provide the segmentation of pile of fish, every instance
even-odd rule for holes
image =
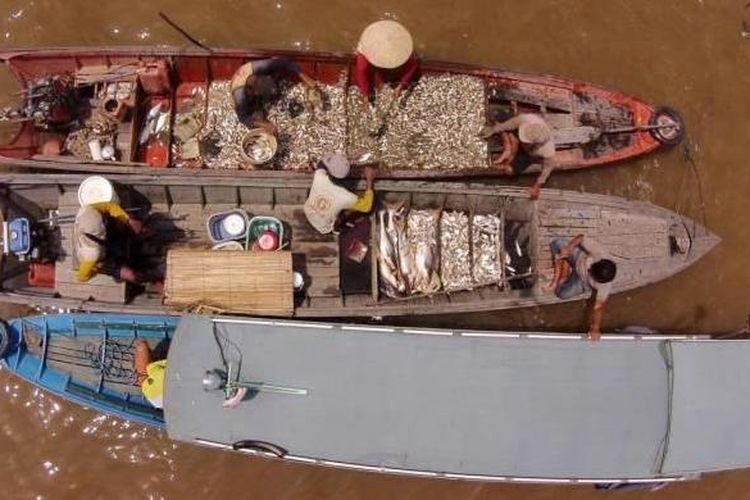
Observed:
[[[459,211],[447,211],[442,214],[440,221],[441,251],[441,276],[446,291],[452,291],[471,288],[473,285],[471,259],[471,248],[469,226],[469,217],[467,213]]]
[[[408,209],[402,202],[387,205],[378,212],[378,260],[380,289],[386,295],[393,298],[404,297],[411,295],[431,295],[440,291],[451,292],[489,285],[504,286],[504,280],[524,275],[531,270],[531,260],[528,254],[528,234],[522,234],[525,225],[511,226],[512,233],[503,238],[502,222],[499,216],[492,214],[477,214],[470,216],[467,212],[435,209]]]
[[[369,104],[354,86],[348,90],[347,109],[349,127],[347,149],[350,158],[364,162],[382,161],[385,166],[415,169],[463,169],[487,167],[487,144],[478,134],[485,122],[485,100],[484,85],[481,79],[466,75],[448,75],[432,76],[428,75],[422,77],[413,88],[406,91],[396,98],[392,87],[384,86],[377,91],[373,105]]]
[[[304,169],[318,161],[329,152],[345,152],[347,135],[345,104],[346,74],[342,73],[336,85],[319,84],[316,89],[301,83],[291,84],[287,83],[282,87],[281,98],[268,110],[268,119],[278,127],[278,150],[274,163],[277,168],[294,169]]]
[[[437,271],[439,267],[438,244],[438,232],[439,210],[407,210],[403,203],[397,203],[378,211],[379,235],[379,263],[381,290],[390,297],[398,297],[413,294],[421,294],[430,295],[440,290],[441,284]]]
[[[495,215],[474,215],[472,223],[473,278],[476,285],[498,283],[502,280],[503,266],[500,237],[501,233],[501,219]]]
[[[243,139],[250,129],[240,122],[235,111],[233,100],[230,91],[230,81],[213,81],[209,87],[207,99],[207,110],[200,135],[201,149],[203,163],[207,168],[222,169],[238,169],[246,165],[242,148]]]

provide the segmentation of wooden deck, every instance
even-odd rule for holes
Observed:
[[[278,217],[284,224],[286,236],[290,239],[295,268],[304,274],[307,296],[321,300],[327,299],[333,306],[342,306],[341,289],[339,238],[336,234],[321,235],[309,224],[302,208],[307,193],[306,189],[292,189],[280,195],[270,188],[257,187],[239,190],[235,188],[216,186],[205,188],[198,186],[174,186],[168,192],[162,186],[138,185],[137,190],[148,202],[147,218],[150,230],[159,234],[159,238],[168,244],[157,250],[164,258],[169,247],[189,247],[206,248],[209,244],[207,221],[215,213],[237,208],[245,209],[251,216],[262,215]],[[76,191],[67,191],[59,200],[61,217],[67,222],[61,223],[61,237],[65,256],[59,260],[56,270],[58,292],[62,297],[119,303],[125,303],[127,299],[126,283],[115,283],[111,277],[99,275],[86,283],[78,283],[71,260],[73,222],[78,206]]]
[[[669,265],[670,254],[668,221],[664,218],[657,218],[647,214],[631,213],[594,206],[572,208],[561,203],[546,202],[537,212],[538,223],[537,266],[541,284],[545,284],[552,280],[553,271],[550,244],[554,239],[561,238],[567,241],[580,234],[595,240],[612,256],[618,268],[617,281],[619,286],[627,286],[657,274],[660,269],[659,264]]]

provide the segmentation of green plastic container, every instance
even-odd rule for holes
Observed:
[[[279,249],[284,248],[284,230],[283,223],[275,217],[269,216],[255,216],[250,219],[245,248],[248,250],[261,234],[268,230],[272,230],[277,234],[279,243]]]

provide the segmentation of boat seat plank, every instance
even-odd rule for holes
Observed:
[[[569,90],[561,88],[542,85],[521,81],[511,81],[497,80],[492,83],[493,95],[508,102],[515,101],[521,104],[529,104],[569,112],[573,110],[573,103],[572,94]]]
[[[208,241],[208,236],[207,229],[204,222],[204,209],[202,205],[191,203],[186,204],[174,204],[170,206],[169,215],[172,224],[179,229],[185,231],[188,239],[195,239],[201,241]]]
[[[544,114],[544,118],[549,126],[555,129],[568,129],[576,127],[578,125],[575,120],[571,113],[561,113],[549,112]]]
[[[293,239],[291,248],[293,253],[304,256],[304,272],[307,283],[307,294],[311,297],[340,297],[341,293],[340,259],[339,252],[339,246],[337,241],[323,242],[312,242]]]
[[[323,308],[332,310],[338,310],[342,307],[344,303],[341,295],[336,296],[326,297],[310,297],[310,307],[318,309]]]

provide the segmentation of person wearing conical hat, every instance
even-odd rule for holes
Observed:
[[[355,55],[355,65],[353,79],[356,86],[365,98],[369,98],[372,94],[375,86],[380,83],[386,83],[395,85],[396,97],[417,77],[419,62],[413,51],[413,40],[407,29],[398,22],[390,20],[382,20],[373,23],[366,27],[360,38]]]
[[[499,133],[506,134],[511,131],[517,130],[518,142],[528,158],[529,162],[519,171],[509,166],[509,173],[519,173],[534,165],[541,165],[541,172],[533,185],[529,189],[530,199],[539,199],[540,189],[546,182],[556,165],[555,156],[556,151],[553,130],[541,116],[531,113],[522,113],[504,121],[487,126],[482,130],[482,135],[486,138]]]

